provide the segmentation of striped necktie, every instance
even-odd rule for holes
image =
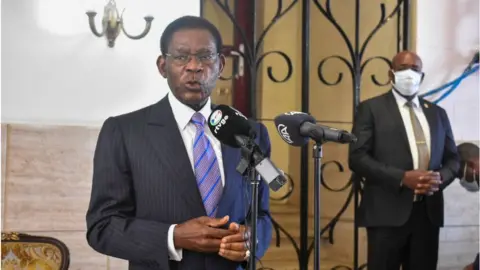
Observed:
[[[193,146],[194,168],[197,183],[203,202],[207,215],[211,217],[215,217],[219,200],[222,196],[223,188],[219,166],[213,147],[205,134],[204,129],[205,119],[201,113],[197,112],[192,117],[191,121],[196,127],[196,133]]]
[[[412,128],[414,132],[415,141],[417,146],[418,158],[418,170],[428,170],[430,159],[430,155],[425,136],[421,125],[419,120],[415,113],[414,108],[414,104],[411,100],[405,104],[409,108],[409,112],[412,125]],[[419,195],[414,195],[414,201],[423,199],[423,196]]]

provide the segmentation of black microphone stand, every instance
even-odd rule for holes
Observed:
[[[338,133],[338,131],[330,132],[333,130],[319,129],[312,129],[309,135],[310,138],[314,139],[315,143],[313,147],[314,169],[314,247],[313,252],[315,252],[314,257],[314,270],[320,270],[320,251],[321,229],[320,225],[321,187],[321,160],[323,156],[322,149],[323,144],[330,139],[331,140],[337,142],[345,143],[348,141],[356,141],[356,137],[353,135],[346,132]]]
[[[255,145],[254,140],[252,135],[246,143],[241,145],[241,150],[242,158],[236,169],[240,174],[244,175],[248,175],[252,190],[252,200],[251,207],[249,211],[251,215],[250,234],[250,243],[248,246],[248,250],[250,251],[250,255],[247,269],[255,270],[256,269],[257,231],[258,209],[258,194],[259,186],[261,179],[260,175],[255,171],[256,162],[254,156]]]
[[[323,142],[318,140],[313,147],[314,169],[314,250],[313,248],[314,256],[314,265],[313,270],[320,270],[320,241],[321,237],[320,214],[320,207],[321,201],[320,203],[321,179],[321,160],[323,156],[322,150],[322,146]]]
[[[257,245],[256,241],[257,237],[257,232],[258,210],[258,199],[259,193],[258,195],[259,186],[261,179],[260,175],[256,173],[255,169],[250,169],[250,178],[252,190],[251,218],[251,223],[250,228],[251,226],[250,243],[249,248],[250,252],[249,263],[249,267],[246,269],[256,270],[256,255]]]

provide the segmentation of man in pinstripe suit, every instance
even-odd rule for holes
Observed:
[[[160,74],[167,79],[171,92],[157,103],[137,111],[107,119],[102,127],[95,150],[93,180],[90,204],[87,214],[87,240],[91,247],[103,254],[129,260],[129,269],[175,269],[222,270],[243,268],[249,256],[247,241],[249,234],[245,226],[251,195],[246,191],[249,184],[235,169],[241,158],[240,150],[221,144],[210,132],[205,122],[212,110],[210,95],[225,64],[225,57],[219,53],[223,43],[218,30],[206,20],[198,17],[186,16],[176,20],[167,27],[161,37],[161,47],[162,55],[158,57],[157,64]],[[271,240],[271,223],[269,219],[269,187],[262,181],[260,188],[257,251],[256,257],[263,257]],[[265,126],[257,124],[257,143],[266,155],[270,156],[270,143]]]

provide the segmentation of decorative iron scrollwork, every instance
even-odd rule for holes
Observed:
[[[282,78],[275,74],[272,66],[267,66],[267,73],[268,77],[272,82],[281,83],[288,81],[291,77],[293,73],[293,66],[292,61],[286,53],[277,50],[260,53],[265,37],[275,24],[278,21],[297,4],[300,0],[295,0],[288,4],[284,10],[284,0],[278,0],[275,14],[259,36],[258,40],[249,41],[245,32],[236,20],[228,1],[215,0],[215,3],[221,8],[224,13],[230,20],[241,38],[242,48],[233,48],[233,46],[225,46],[224,53],[233,58],[233,71],[231,76],[220,78],[223,80],[229,80],[234,78],[243,72],[249,72],[251,82],[250,85],[250,96],[253,97],[256,95],[256,88],[258,68],[267,56],[271,56],[275,54],[279,56],[285,61],[287,70],[285,75]],[[299,252],[299,248],[295,240],[288,231],[283,228],[272,216],[271,218],[276,237],[276,245],[280,247],[280,233],[284,234],[294,247],[298,256]],[[284,200],[290,197],[294,189],[294,182],[290,176],[286,174],[289,189],[286,194],[279,198],[272,200]],[[252,118],[256,118],[255,112],[251,112]],[[270,268],[261,266],[261,269],[266,270]],[[244,66],[247,71],[242,71]],[[255,19],[255,14],[252,19]]]
[[[355,25],[354,42],[351,41],[345,31],[336,20],[331,8],[331,0],[326,0],[324,7],[319,0],[313,0],[316,7],[335,28],[342,38],[348,51],[348,57],[337,55],[328,56],[320,61],[318,65],[317,72],[319,80],[324,84],[330,86],[339,85],[344,77],[344,72],[339,72],[336,80],[327,80],[323,74],[323,69],[326,63],[330,60],[336,59],[344,63],[352,79],[353,102],[354,112],[356,107],[360,102],[361,78],[367,65],[374,60],[379,60],[385,62],[389,67],[391,64],[390,60],[384,56],[374,56],[369,58],[364,61],[364,54],[370,42],[377,32],[389,21],[396,15],[400,13],[400,9],[406,0],[399,0],[391,13],[386,17],[386,8],[384,3],[380,4],[381,15],[377,24],[370,32],[362,44],[359,39],[360,21],[360,0],[355,0]],[[323,187],[332,192],[341,192],[350,188],[346,201],[338,212],[321,231],[321,235],[328,231],[328,239],[330,244],[334,244],[334,230],[337,223],[350,204],[354,202],[355,213],[358,206],[359,197],[363,194],[362,185],[364,181],[353,174],[347,184],[339,189],[333,189],[327,183],[323,174],[323,168],[329,164],[335,164],[340,172],[343,172],[343,165],[338,161],[329,161],[322,166],[322,174],[321,181]],[[331,269],[362,269],[366,267],[366,263],[358,266],[358,227],[355,221],[354,250],[354,258],[353,267],[342,265],[337,265]],[[378,86],[386,86],[389,82],[380,82],[373,73],[370,77],[373,83]],[[308,252],[308,257],[313,249],[313,242],[309,247]],[[302,159],[302,163],[307,161]],[[399,34],[397,38],[401,38]]]
[[[348,56],[332,55],[320,60],[317,69],[317,74],[320,81],[325,85],[334,86],[340,84],[344,78],[345,72],[339,72],[336,78],[325,78],[323,71],[328,61],[338,60],[344,63],[352,79],[353,103],[354,111],[360,100],[360,86],[361,78],[367,65],[374,60],[380,60],[390,66],[390,60],[384,56],[374,56],[364,60],[365,52],[372,39],[381,28],[396,15],[401,16],[401,7],[409,8],[409,0],[398,0],[396,7],[387,15],[385,3],[380,4],[381,15],[378,22],[368,35],[363,43],[360,42],[359,34],[360,30],[360,0],[355,0],[355,24],[354,41],[352,42],[333,14],[330,0],[326,0],[323,5],[317,0],[302,0],[302,47],[309,45],[309,28],[310,1],[314,4],[317,8],[339,33],[347,48]],[[277,0],[277,8],[274,16],[259,36],[258,40],[249,40],[245,32],[236,20],[228,1],[214,0],[230,20],[241,38],[244,46],[241,50],[235,48],[234,68],[233,76],[221,79],[227,80],[234,77],[239,71],[238,58],[242,60],[251,77],[250,92],[250,104],[256,104],[254,97],[256,94],[257,72],[260,65],[267,56],[275,54],[281,57],[286,63],[287,71],[283,77],[275,73],[272,66],[267,66],[267,75],[272,82],[279,83],[288,81],[294,72],[291,58],[283,52],[275,50],[260,54],[260,50],[266,35],[277,21],[295,6],[300,0],[293,0],[287,5],[281,0]],[[324,188],[331,192],[339,192],[349,190],[346,201],[338,212],[321,231],[322,235],[328,231],[328,241],[334,245],[334,230],[337,223],[353,200],[356,207],[358,203],[358,197],[362,195],[362,180],[353,174],[350,179],[343,187],[336,189],[329,186],[322,172],[321,183]],[[313,248],[313,244],[307,247],[306,241],[301,241],[300,246],[288,231],[287,231],[272,217],[272,222],[276,237],[276,245],[280,246],[280,233],[283,233],[292,244],[298,257],[301,270],[306,270],[308,265],[308,258]],[[331,269],[364,269],[367,264],[358,264],[358,228],[355,226],[353,267],[342,265],[337,265]],[[309,82],[309,75],[302,71],[302,111],[308,112]],[[301,205],[301,238],[306,235],[305,230],[308,219],[306,205]],[[307,194],[306,185],[308,173],[306,166],[302,166],[301,194]],[[344,166],[338,161],[330,161],[322,165],[322,170],[328,166],[336,166],[340,172],[344,172]],[[302,70],[309,70],[309,52],[302,53]],[[389,82],[382,82],[372,73],[370,77],[373,83],[378,86],[384,86]],[[402,37],[405,50],[408,31],[404,26],[404,36],[397,35],[399,44]],[[308,163],[308,153],[302,149],[302,163]],[[293,189],[293,181],[288,177],[291,184],[291,190],[279,200],[287,199]],[[251,116],[256,119],[255,108],[251,108]],[[256,22],[255,13],[251,18]],[[409,12],[404,11],[407,17]],[[399,32],[400,27],[396,27]]]
[[[244,51],[234,50],[234,51],[238,57],[243,57],[249,69],[250,73],[255,77],[254,81],[256,84],[256,77],[258,68],[266,56],[273,54],[276,54],[282,57],[286,63],[287,69],[286,75],[281,79],[277,78],[273,73],[273,66],[267,66],[267,74],[270,80],[276,83],[282,83],[287,81],[291,78],[293,71],[293,65],[291,59],[286,53],[277,50],[266,52],[260,55],[260,49],[267,34],[277,21],[293,8],[300,0],[294,0],[283,10],[284,2],[283,0],[277,0],[277,8],[275,14],[271,20],[260,35],[257,41],[253,41],[253,45],[249,40],[245,32],[240,26],[236,20],[231,8],[228,0],[220,1],[222,0],[215,0],[216,3],[228,17],[232,23],[235,29],[241,37],[244,47]],[[234,76],[227,78],[221,78],[224,80],[232,79]]]
[[[353,80],[354,68],[350,62],[344,57],[337,55],[333,55],[326,58],[321,61],[320,62],[317,69],[317,73],[320,80],[320,81],[326,85],[331,86],[337,85],[342,81],[343,77],[343,73],[339,71],[337,79],[335,82],[330,82],[326,80],[322,72],[324,64],[329,60],[332,59],[337,59],[344,63],[348,68],[349,71],[352,76],[352,80]]]
[[[369,58],[364,62],[362,63],[364,54],[371,40],[378,31],[399,12],[404,0],[400,0],[390,14],[386,18],[386,8],[384,3],[380,4],[381,15],[377,24],[369,34],[364,42],[360,45],[359,38],[359,13],[360,1],[356,0],[357,9],[356,14],[356,23],[355,44],[353,44],[346,33],[336,20],[331,8],[331,1],[327,0],[324,7],[320,4],[319,0],[312,0],[318,9],[332,24],[341,36],[347,48],[350,60],[345,57],[337,55],[333,55],[321,60],[318,65],[317,72],[320,81],[326,85],[332,86],[337,85],[343,80],[343,73],[339,72],[337,80],[333,82],[326,80],[322,72],[324,64],[331,59],[338,59],[346,65],[354,83],[354,87],[360,87],[360,78],[366,65],[373,60],[377,59],[382,60],[390,66],[390,61],[388,58],[381,56],[377,56]],[[378,86],[383,86],[389,83],[381,83],[376,79],[375,75],[371,75],[372,81]],[[355,102],[355,106],[358,105],[359,98],[358,100],[359,93],[357,93]]]
[[[287,65],[287,73],[283,79],[277,79],[273,74],[273,69],[272,65],[267,67],[267,72],[269,79],[276,83],[282,83],[287,81],[291,78],[293,71],[293,66],[291,61],[287,54],[283,52],[279,51],[270,51],[266,53],[265,53],[260,56],[259,57],[257,61],[257,68],[265,57],[271,54],[276,54],[282,57],[285,61]]]
[[[391,66],[391,62],[388,58],[381,56],[374,56],[376,57],[371,57],[367,59],[364,63],[363,62],[360,69],[360,73],[363,74],[364,69],[366,65],[370,62],[374,60],[380,60],[386,63],[389,68]],[[373,83],[378,86],[384,86],[388,84],[390,84],[389,83],[388,79],[386,82],[382,83],[377,80],[375,74],[370,75],[370,76]]]

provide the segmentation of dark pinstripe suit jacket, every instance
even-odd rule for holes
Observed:
[[[91,247],[100,253],[129,260],[129,269],[172,269],[217,270],[238,269],[240,264],[225,259],[216,254],[206,254],[184,250],[182,262],[169,261],[168,255],[167,234],[170,225],[181,223],[193,218],[206,215],[191,165],[169,103],[166,97],[157,103],[134,112],[115,117],[108,118],[101,129],[94,156],[94,169],[90,205],[86,216],[87,226],[87,240]],[[250,193],[245,191],[249,184],[235,169],[240,160],[240,150],[222,145],[225,176],[224,193],[219,205],[218,218],[228,214],[231,222],[243,223],[249,206]],[[258,248],[257,257],[263,256],[271,240],[271,223],[269,219],[269,187],[262,182],[260,186],[258,236]],[[266,154],[270,156],[270,143],[266,129],[262,124],[258,124],[257,131],[258,136],[257,143]]]

